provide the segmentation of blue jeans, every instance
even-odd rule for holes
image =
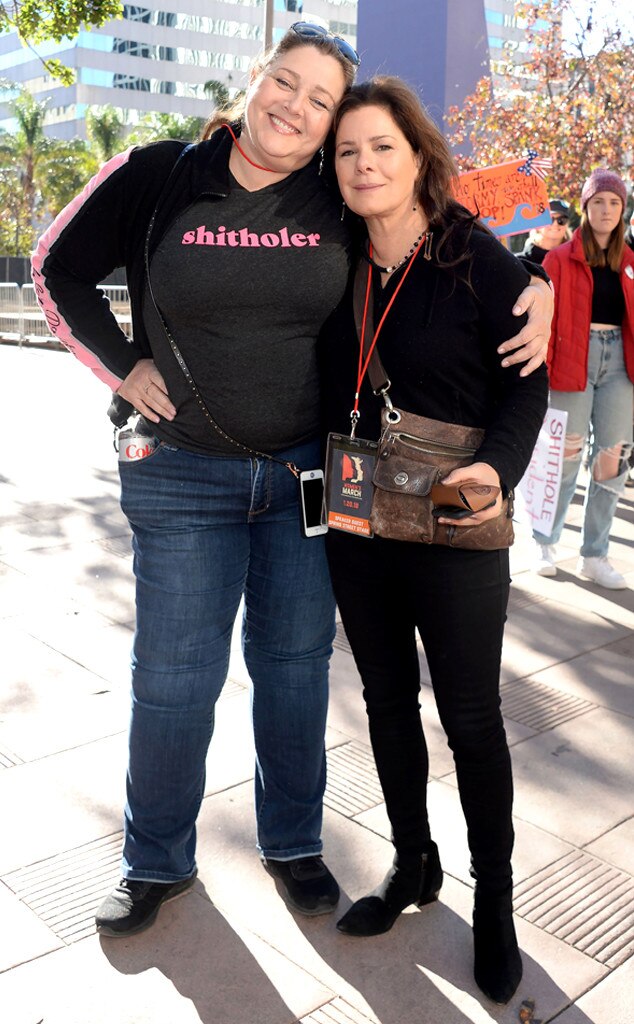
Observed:
[[[122,507],[132,527],[136,586],[137,621],[132,660],[132,701],[123,872],[130,879],[170,882],[189,877],[195,869],[196,819],[204,792],[206,755],[214,728],[214,708],[227,676],[233,623],[244,594],[245,608],[242,631],[244,657],[253,683],[252,713],[257,760],[255,790],[258,847],[265,856],[284,861],[321,852],[322,801],[326,774],[324,740],[328,690],[327,674],[335,628],[335,610],[322,537],[306,539],[300,533],[297,480],[286,467],[263,460],[207,457],[161,444],[154,454],[139,462],[121,463]],[[282,454],[303,469],[319,466],[320,446],[313,442]]]
[[[620,329],[590,331],[587,386],[584,391],[576,392],[551,391],[551,406],[568,412],[566,435],[569,447],[574,448],[574,454],[564,459],[560,493],[550,537],[534,531],[534,539],[543,544],[556,544],[560,539],[569,505],[575,492],[584,446],[584,439],[590,439],[590,466],[592,470],[600,453],[616,445],[622,445],[618,475],[598,481],[592,476],[586,492],[580,554],[584,557],[601,557],[607,555],[610,530],[618,501],[627,480],[628,460],[632,442],[633,401],[634,389],[625,369],[622,338]]]

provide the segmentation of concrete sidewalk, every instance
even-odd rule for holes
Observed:
[[[128,529],[117,504],[117,469],[106,412],[108,394],[95,378],[66,353],[13,348],[0,345],[2,388],[2,454],[0,464],[0,634],[2,645],[0,700],[0,803],[3,825],[0,854],[0,1024],[313,1024],[482,1024],[493,1021],[533,1024],[630,1024],[634,1019],[634,685],[634,590],[607,592],[574,577],[580,507],[570,515],[557,579],[542,579],[528,572],[528,537],[523,529],[512,554],[514,583],[506,635],[502,693],[516,782],[516,912],[525,969],[523,983],[508,1008],[495,1007],[480,994],[471,975],[471,887],[466,839],[450,753],[438,722],[424,659],[422,705],[431,758],[430,808],[446,876],[439,903],[405,913],[388,935],[361,941],[338,934],[332,915],[310,920],[288,912],[255,854],[252,800],[253,746],[250,727],[248,680],[237,641],[208,760],[207,788],[199,823],[199,877],[191,893],[163,907],[154,928],[129,940],[98,939],[91,924],[95,906],[118,880],[128,712],[128,664],[134,608]],[[377,884],[392,858],[388,826],[369,746],[359,680],[343,633],[333,655],[324,856],[342,886],[341,909]],[[634,587],[634,494],[630,489],[619,506],[611,548],[612,561]]]

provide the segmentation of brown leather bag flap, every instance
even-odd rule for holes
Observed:
[[[378,458],[373,475],[373,482],[378,488],[396,493],[424,496],[429,495],[432,487],[442,477],[442,472],[438,467],[422,462],[415,462],[411,458],[392,450],[388,458]]]

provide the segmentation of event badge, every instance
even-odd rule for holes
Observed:
[[[369,538],[373,536],[369,521],[374,487],[372,479],[377,456],[378,443],[334,433],[329,433],[326,460],[326,494],[328,527]]]

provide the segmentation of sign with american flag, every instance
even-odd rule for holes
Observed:
[[[535,150],[529,150],[522,158],[459,175],[454,191],[457,199],[475,214],[499,237],[522,233],[551,223],[549,200],[544,178],[550,166],[550,160],[540,160]]]

